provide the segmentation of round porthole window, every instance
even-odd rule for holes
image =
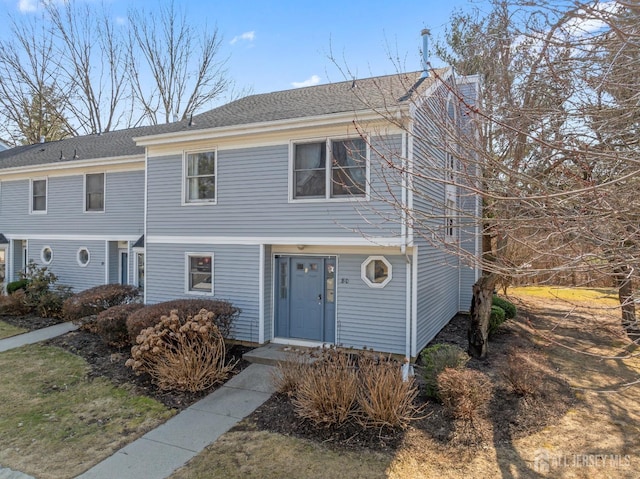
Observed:
[[[41,251],[41,259],[43,264],[48,265],[52,262],[53,257],[53,253],[51,247],[45,245]]]
[[[392,267],[388,260],[382,256],[371,256],[362,263],[361,274],[363,281],[373,288],[382,288],[392,279]]]
[[[89,264],[90,260],[90,253],[88,249],[83,247],[78,250],[77,255],[77,260],[78,264],[82,267],[86,267]]]

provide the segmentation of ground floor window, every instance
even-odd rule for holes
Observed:
[[[0,285],[4,284],[5,280],[6,268],[6,250],[4,249],[0,249]]]
[[[187,253],[187,292],[206,294],[213,294],[213,253]]]
[[[369,286],[375,288],[382,288],[391,280],[392,268],[390,263],[382,256],[371,256],[362,263],[361,272],[361,276],[364,282]]]

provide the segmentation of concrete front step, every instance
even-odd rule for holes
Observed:
[[[272,366],[276,366],[280,363],[285,362],[294,362],[299,354],[309,350],[308,348],[269,343],[265,345],[252,350],[243,355],[243,359],[253,363]]]

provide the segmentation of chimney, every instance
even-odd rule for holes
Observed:
[[[430,30],[425,28],[421,32],[423,42],[422,51],[422,68],[423,72],[422,73],[421,78],[429,78],[429,65],[428,67],[429,56],[428,52],[429,42]]]

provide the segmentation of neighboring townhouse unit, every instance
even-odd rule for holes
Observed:
[[[461,196],[454,182],[414,180],[413,165],[434,163],[442,175],[450,161],[453,176],[457,163],[438,148],[436,126],[425,113],[429,99],[445,87],[436,78],[443,79],[473,104],[477,90],[477,78],[455,78],[452,69],[442,69],[429,76],[421,72],[342,82],[246,97],[182,122],[18,148],[0,153],[0,231],[5,237],[7,276],[14,279],[27,258],[50,266],[63,282],[80,289],[102,283],[117,282],[143,285],[147,304],[183,297],[225,298],[243,310],[233,330],[236,339],[260,344],[270,342],[303,345],[333,344],[415,356],[455,314],[468,309],[477,272],[461,264],[459,257],[433,245],[411,220],[419,210],[452,242],[466,241],[472,255],[479,253],[475,232],[455,224],[454,211],[480,208],[476,196]],[[446,111],[457,122],[458,103],[452,101]]]
[[[137,131],[151,131],[147,128],[114,132],[18,147],[0,152],[0,257],[8,281],[16,280],[29,261],[48,266],[59,277],[59,281],[78,290],[105,283],[136,283],[135,257],[132,247],[144,232],[144,197],[145,153],[144,148],[136,146],[131,137]]]

